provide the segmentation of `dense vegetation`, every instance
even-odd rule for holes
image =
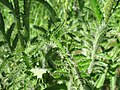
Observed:
[[[0,90],[120,90],[120,5],[119,0],[0,0]]]

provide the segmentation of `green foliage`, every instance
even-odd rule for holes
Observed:
[[[27,90],[31,89],[36,90],[119,90],[120,84],[120,50],[120,14],[120,5],[119,0],[0,0],[0,62],[0,90]]]
[[[90,0],[90,3],[93,10],[94,14],[96,17],[99,23],[100,22],[101,22],[103,16],[100,10],[100,8],[97,0]]]

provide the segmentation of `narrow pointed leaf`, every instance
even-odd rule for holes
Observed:
[[[103,86],[105,80],[106,74],[105,72],[103,75],[102,73],[101,77],[100,75],[97,81],[96,82],[96,88],[99,88]]]
[[[36,29],[42,31],[45,35],[47,32],[47,30],[42,27],[36,25],[32,26]]]
[[[52,17],[53,21],[57,21],[56,22],[61,20],[58,18],[57,19],[57,15],[54,9],[53,8],[47,1],[43,0],[36,0],[39,1],[41,3],[47,8],[51,15],[51,19]]]
[[[26,29],[26,37],[28,40],[30,36],[29,33],[29,23],[30,11],[30,6],[31,0],[24,0],[24,10],[23,23]]]
[[[6,36],[5,31],[5,26],[2,14],[0,12],[0,30],[4,36],[5,37]]]
[[[11,11],[15,11],[14,10],[13,6],[11,2],[8,1],[10,0],[0,0],[0,4],[1,3],[11,10]]]
[[[12,47],[12,51],[13,50],[16,48],[18,40],[19,38],[17,33],[16,36],[13,41]]]
[[[16,18],[17,24],[17,29],[20,30],[21,30],[21,24],[20,15],[20,11],[19,0],[13,0],[14,6],[15,7],[14,12],[15,12],[14,17]]]
[[[8,30],[7,31],[6,36],[8,40],[9,42],[10,40],[10,39],[12,32],[13,31],[15,27],[15,23],[12,23],[12,24]]]
[[[19,32],[19,36],[21,44],[21,45],[24,49],[26,47],[26,43],[27,41],[24,35],[22,34],[20,33],[22,32]]]

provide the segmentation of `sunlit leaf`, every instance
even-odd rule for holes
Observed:
[[[110,79],[110,87],[111,89],[109,90],[115,90],[116,88],[116,77],[115,76],[111,76]]]
[[[42,75],[47,72],[47,69],[36,68],[32,68],[30,71],[35,74],[33,75],[38,77],[36,78],[42,78]]]
[[[102,87],[104,83],[106,75],[106,73],[105,73],[101,75],[100,75],[96,82],[95,86],[98,88]]]
[[[92,8],[94,12],[94,14],[99,22],[101,22],[102,18],[102,13],[101,13],[99,5],[97,0],[90,0],[90,3]]]

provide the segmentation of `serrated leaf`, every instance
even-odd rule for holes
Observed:
[[[14,50],[16,48],[18,40],[19,38],[17,33],[13,41],[12,46],[12,50]]]
[[[15,23],[12,23],[12,24],[9,29],[8,29],[6,33],[6,38],[7,36],[8,41],[10,41],[10,39],[12,32],[13,31],[15,27]]]
[[[47,30],[42,27],[36,25],[32,26],[36,29],[42,31],[45,35],[47,32]]]

